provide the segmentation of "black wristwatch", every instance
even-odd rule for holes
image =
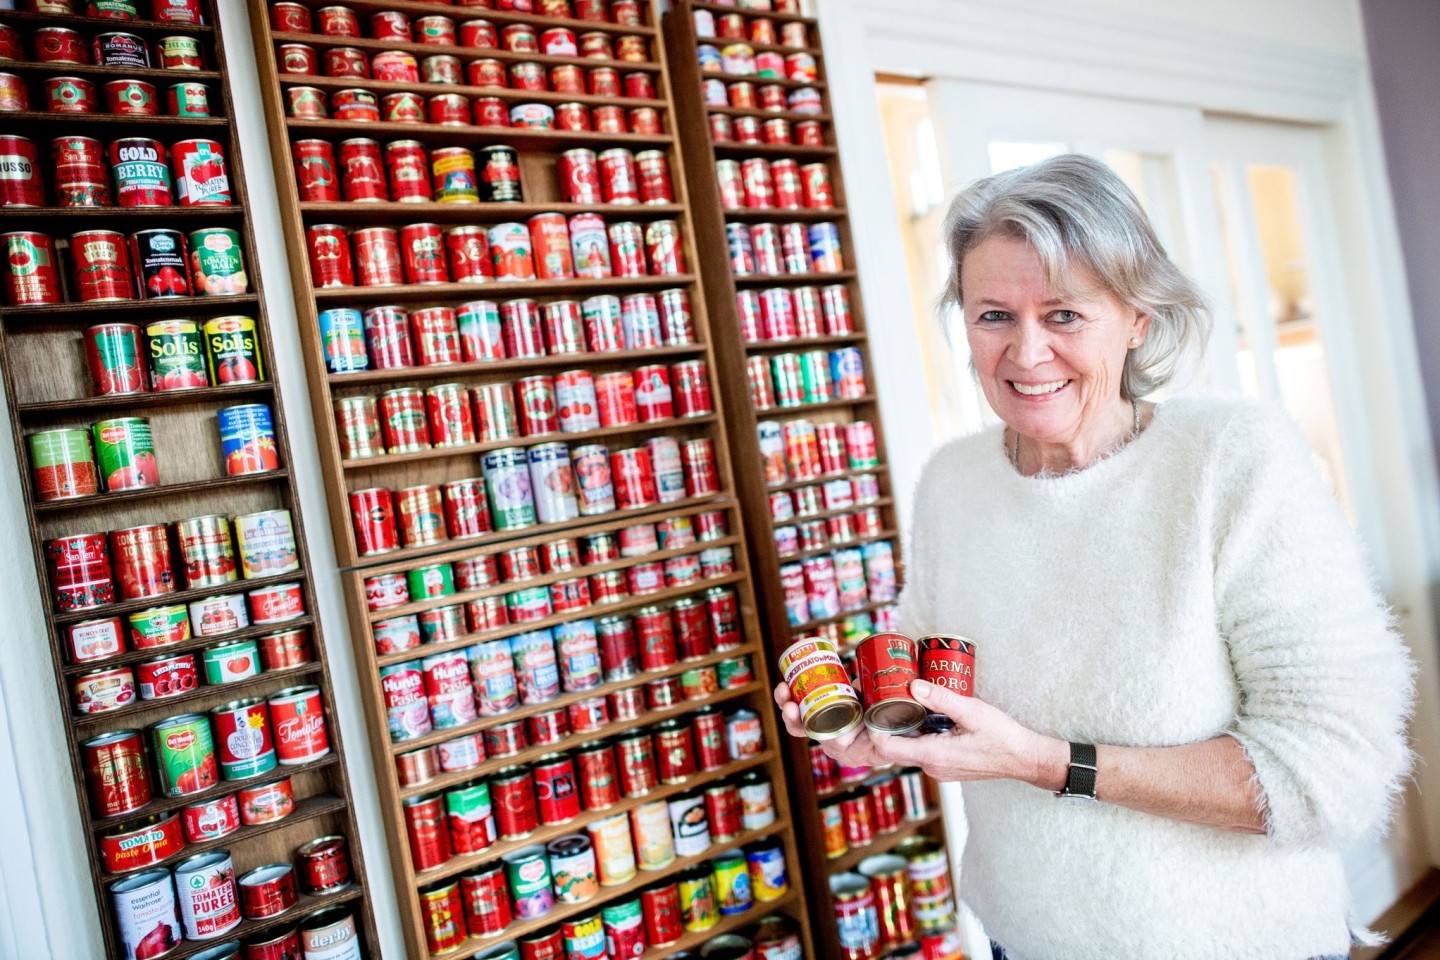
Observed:
[[[1071,801],[1096,802],[1097,756],[1095,745],[1070,742],[1070,758],[1066,781],[1063,789],[1054,795],[1058,798]]]

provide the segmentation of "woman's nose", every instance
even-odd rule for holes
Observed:
[[[1050,346],[1048,333],[1039,321],[1023,320],[1013,326],[1014,335],[1009,351],[1011,361],[1019,366],[1027,368],[1037,366],[1053,358],[1053,352]]]

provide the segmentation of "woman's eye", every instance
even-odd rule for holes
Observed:
[[[1058,310],[1050,316],[1052,320],[1060,324],[1068,324],[1079,320],[1080,316],[1076,312],[1068,310]]]
[[[981,314],[978,319],[981,322],[1002,322],[1008,319],[1008,315],[1002,311],[995,311],[987,311]]]

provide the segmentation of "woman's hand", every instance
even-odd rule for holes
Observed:
[[[939,781],[963,781],[997,779],[1017,779],[1048,790],[1060,790],[1064,785],[1069,754],[1067,743],[1029,730],[998,709],[982,701],[918,679],[910,684],[911,694],[931,711],[950,717],[957,725],[951,732],[914,737],[874,735],[874,753],[884,762],[918,767]]]
[[[840,737],[819,742],[825,753],[845,766],[884,766],[889,762],[877,754],[874,743],[868,730],[861,724],[854,730]],[[809,738],[802,724],[799,706],[793,700],[787,684],[782,681],[774,691],[775,702],[780,706],[782,718],[788,734],[800,738]]]

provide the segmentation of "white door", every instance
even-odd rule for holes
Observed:
[[[1064,152],[1089,153],[1110,165],[1135,191],[1171,256],[1203,286],[1215,309],[1215,327],[1205,364],[1194,384],[1280,399],[1302,427],[1366,546],[1413,650],[1432,643],[1433,619],[1425,591],[1427,555],[1416,545],[1415,518],[1422,513],[1407,471],[1385,468],[1410,452],[1379,439],[1375,426],[1399,419],[1394,391],[1375,388],[1383,372],[1371,328],[1377,323],[1353,299],[1358,267],[1337,242],[1340,230],[1330,196],[1353,187],[1326,167],[1323,130],[1313,127],[1208,117],[1199,109],[956,80],[936,80],[926,85],[950,195],[979,177]],[[1424,823],[1439,814],[1412,788],[1388,840],[1346,852],[1346,865],[1356,900],[1354,916],[1364,923],[1386,909],[1430,866]],[[1440,763],[1440,748],[1417,730],[1422,783]],[[963,335],[950,337],[958,377],[968,364]]]
[[[1383,389],[1367,389],[1360,352],[1375,340],[1376,317],[1353,310],[1355,277],[1348,277],[1332,195],[1338,184],[1327,167],[1322,131],[1315,127],[1212,117],[1204,122],[1215,194],[1220,213],[1231,289],[1242,332],[1236,357],[1245,391],[1281,401],[1306,434],[1337,496],[1358,529],[1413,648],[1433,642],[1424,602],[1408,601],[1394,585],[1411,581],[1411,571],[1396,568],[1402,540],[1417,513],[1397,503],[1385,466],[1391,455],[1376,442],[1373,424],[1392,422],[1396,415]],[[1346,862],[1359,917],[1370,918],[1384,910],[1428,869],[1422,803],[1413,782],[1391,835],[1385,841],[1347,851]]]

